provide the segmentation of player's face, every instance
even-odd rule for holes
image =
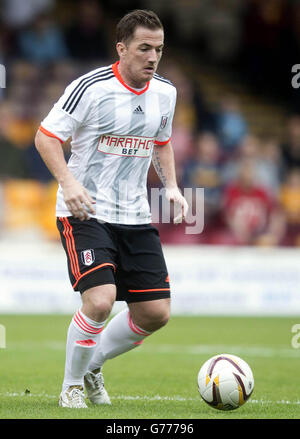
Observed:
[[[121,75],[126,82],[133,87],[140,88],[144,86],[149,80],[151,80],[157,68],[162,55],[163,44],[164,40],[164,33],[162,29],[151,30],[143,27],[137,27],[133,37],[127,44],[123,43],[118,43],[117,48],[120,58],[120,63],[119,67]]]

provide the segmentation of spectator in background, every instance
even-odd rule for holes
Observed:
[[[6,24],[0,16],[0,60],[1,64],[7,65],[10,59],[14,57],[16,53],[16,35],[15,31]]]
[[[287,136],[286,140],[282,145],[282,153],[283,163],[286,173],[290,170],[295,167],[300,167],[300,114],[295,114],[290,116],[287,124]]]
[[[212,244],[245,245],[267,244],[277,245],[282,238],[284,227],[281,214],[278,209],[275,201],[256,180],[255,171],[255,166],[252,160],[245,159],[240,162],[238,169],[237,178],[230,184],[226,188],[223,195],[222,210],[222,214],[225,226],[223,230],[215,234],[212,240]]]
[[[224,157],[227,158],[231,156],[236,150],[248,132],[248,126],[241,112],[237,96],[228,93],[220,102],[220,109],[216,115],[216,131],[223,150]]]
[[[178,104],[180,105],[180,111],[182,110],[185,115],[184,117],[186,126],[195,134],[199,131],[211,131],[215,129],[214,115],[208,108],[206,104],[201,90],[199,84],[194,81],[188,74],[187,76],[179,64],[167,59],[160,66],[160,74],[170,78],[170,81],[177,87],[177,96]],[[175,117],[176,114],[179,110],[176,110]]]
[[[42,183],[48,183],[53,181],[53,177],[46,166],[44,162],[43,162],[34,145],[30,145],[24,152],[24,164],[28,170],[28,174],[30,175],[30,178]]]
[[[41,72],[36,65],[27,61],[22,60],[11,63],[9,70],[9,79],[7,91],[7,98],[14,103],[15,108],[19,109],[15,114],[15,118],[18,119],[28,120],[38,116],[36,109],[37,102],[42,98],[42,90],[43,82],[41,79]]]
[[[45,65],[56,62],[66,58],[69,54],[67,48],[63,35],[59,27],[53,22],[48,14],[41,14],[36,17],[31,26],[19,32],[18,38],[18,42],[20,57],[30,62],[40,65]]]
[[[107,32],[105,28],[103,12],[99,3],[94,0],[81,0],[77,7],[77,11],[75,15],[75,21],[66,32],[66,41],[72,57],[76,59],[88,61],[92,60],[105,60],[109,57],[107,38]]]
[[[2,181],[11,178],[25,178],[29,176],[24,161],[24,150],[20,148],[13,142],[11,134],[14,121],[14,109],[12,103],[6,101],[0,104],[0,152],[2,159],[0,162],[0,180]]]
[[[242,7],[241,2],[237,2],[221,0],[211,0],[206,3],[201,25],[201,29],[203,33],[206,48],[210,57],[216,62],[221,63],[230,62],[239,51],[241,39],[241,27],[240,12]]]
[[[2,0],[1,5],[1,16],[4,22],[11,28],[16,29],[20,29],[26,26],[31,24],[34,19],[41,13],[48,13],[54,6],[56,0]]]
[[[2,102],[2,114],[3,120],[1,121],[2,131],[3,136],[18,148],[21,149],[25,149],[28,145],[32,143],[34,129],[35,127],[33,121],[30,119],[26,119],[22,117],[22,106],[18,102],[11,100],[7,99]]]
[[[220,161],[221,151],[216,137],[211,133],[201,133],[196,137],[195,144],[196,151],[194,157],[193,157],[185,163],[182,183],[185,188],[204,188],[204,204],[205,223],[207,224],[214,215],[218,213],[221,199],[221,192],[222,190],[220,174]]]
[[[259,151],[260,145],[258,137],[252,134],[248,134],[236,147],[235,154],[232,154],[231,157],[223,161],[222,170],[222,179],[224,184],[226,185],[237,178],[238,173],[241,161],[245,159],[249,159],[253,160],[257,165],[259,161]]]
[[[259,158],[258,162],[256,165],[256,171],[257,179],[267,192],[271,194],[274,198],[278,198],[279,190],[281,182],[283,175],[283,171],[281,151],[280,146],[278,139],[271,136],[267,136],[262,138],[260,143]]]
[[[280,149],[278,142],[271,137],[267,137],[264,139],[260,139],[256,136],[252,135],[247,135],[239,145],[237,153],[230,159],[225,162],[222,168],[222,178],[224,185],[228,185],[233,181],[237,179],[238,174],[240,171],[240,165],[245,159],[253,162],[253,170],[256,182],[268,192],[271,196],[276,197],[278,193],[282,172]]]
[[[281,205],[284,210],[286,217],[287,227],[287,231],[285,239],[285,245],[295,245],[300,246],[300,168],[294,168],[289,170],[286,176],[280,189],[280,198]]]
[[[203,101],[202,96],[198,88],[188,76],[184,72],[179,65],[169,61],[160,66],[160,74],[165,75],[177,87],[177,103],[175,115],[174,117],[172,143],[177,166],[177,175],[179,182],[182,177],[183,167],[184,163],[194,154],[193,147],[194,136],[199,129],[206,130],[211,128],[213,124],[212,118]]]

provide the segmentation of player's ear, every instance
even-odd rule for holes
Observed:
[[[118,42],[116,45],[116,49],[118,54],[120,58],[124,56],[126,54],[127,50],[127,46],[122,42]]]

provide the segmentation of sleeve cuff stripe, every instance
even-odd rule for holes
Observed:
[[[167,140],[162,142],[160,141],[155,140],[154,143],[155,145],[159,145],[160,146],[165,145],[170,142],[171,138],[170,138]]]
[[[58,137],[52,133],[41,126],[40,125],[39,130],[42,132],[46,135],[50,137],[55,138],[61,142],[62,144],[65,142]]]

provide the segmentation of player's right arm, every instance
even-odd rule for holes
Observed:
[[[65,204],[73,216],[83,221],[90,218],[88,212],[95,214],[95,210],[93,206],[95,203],[87,191],[74,177],[67,166],[62,148],[61,143],[57,138],[48,136],[40,130],[38,130],[35,137],[35,145],[44,162],[54,177],[58,182],[62,188]]]
[[[87,191],[77,179],[73,175],[67,165],[64,155],[62,144],[72,136],[73,140],[77,130],[83,125],[88,123],[93,111],[95,111],[94,100],[94,95],[90,88],[84,88],[90,83],[88,77],[84,76],[77,79],[67,86],[63,94],[54,105],[49,113],[42,122],[36,135],[35,142],[36,147],[46,165],[59,184],[62,190],[65,203],[70,213],[75,217],[81,220],[89,219],[89,213],[95,215],[94,202]]]

